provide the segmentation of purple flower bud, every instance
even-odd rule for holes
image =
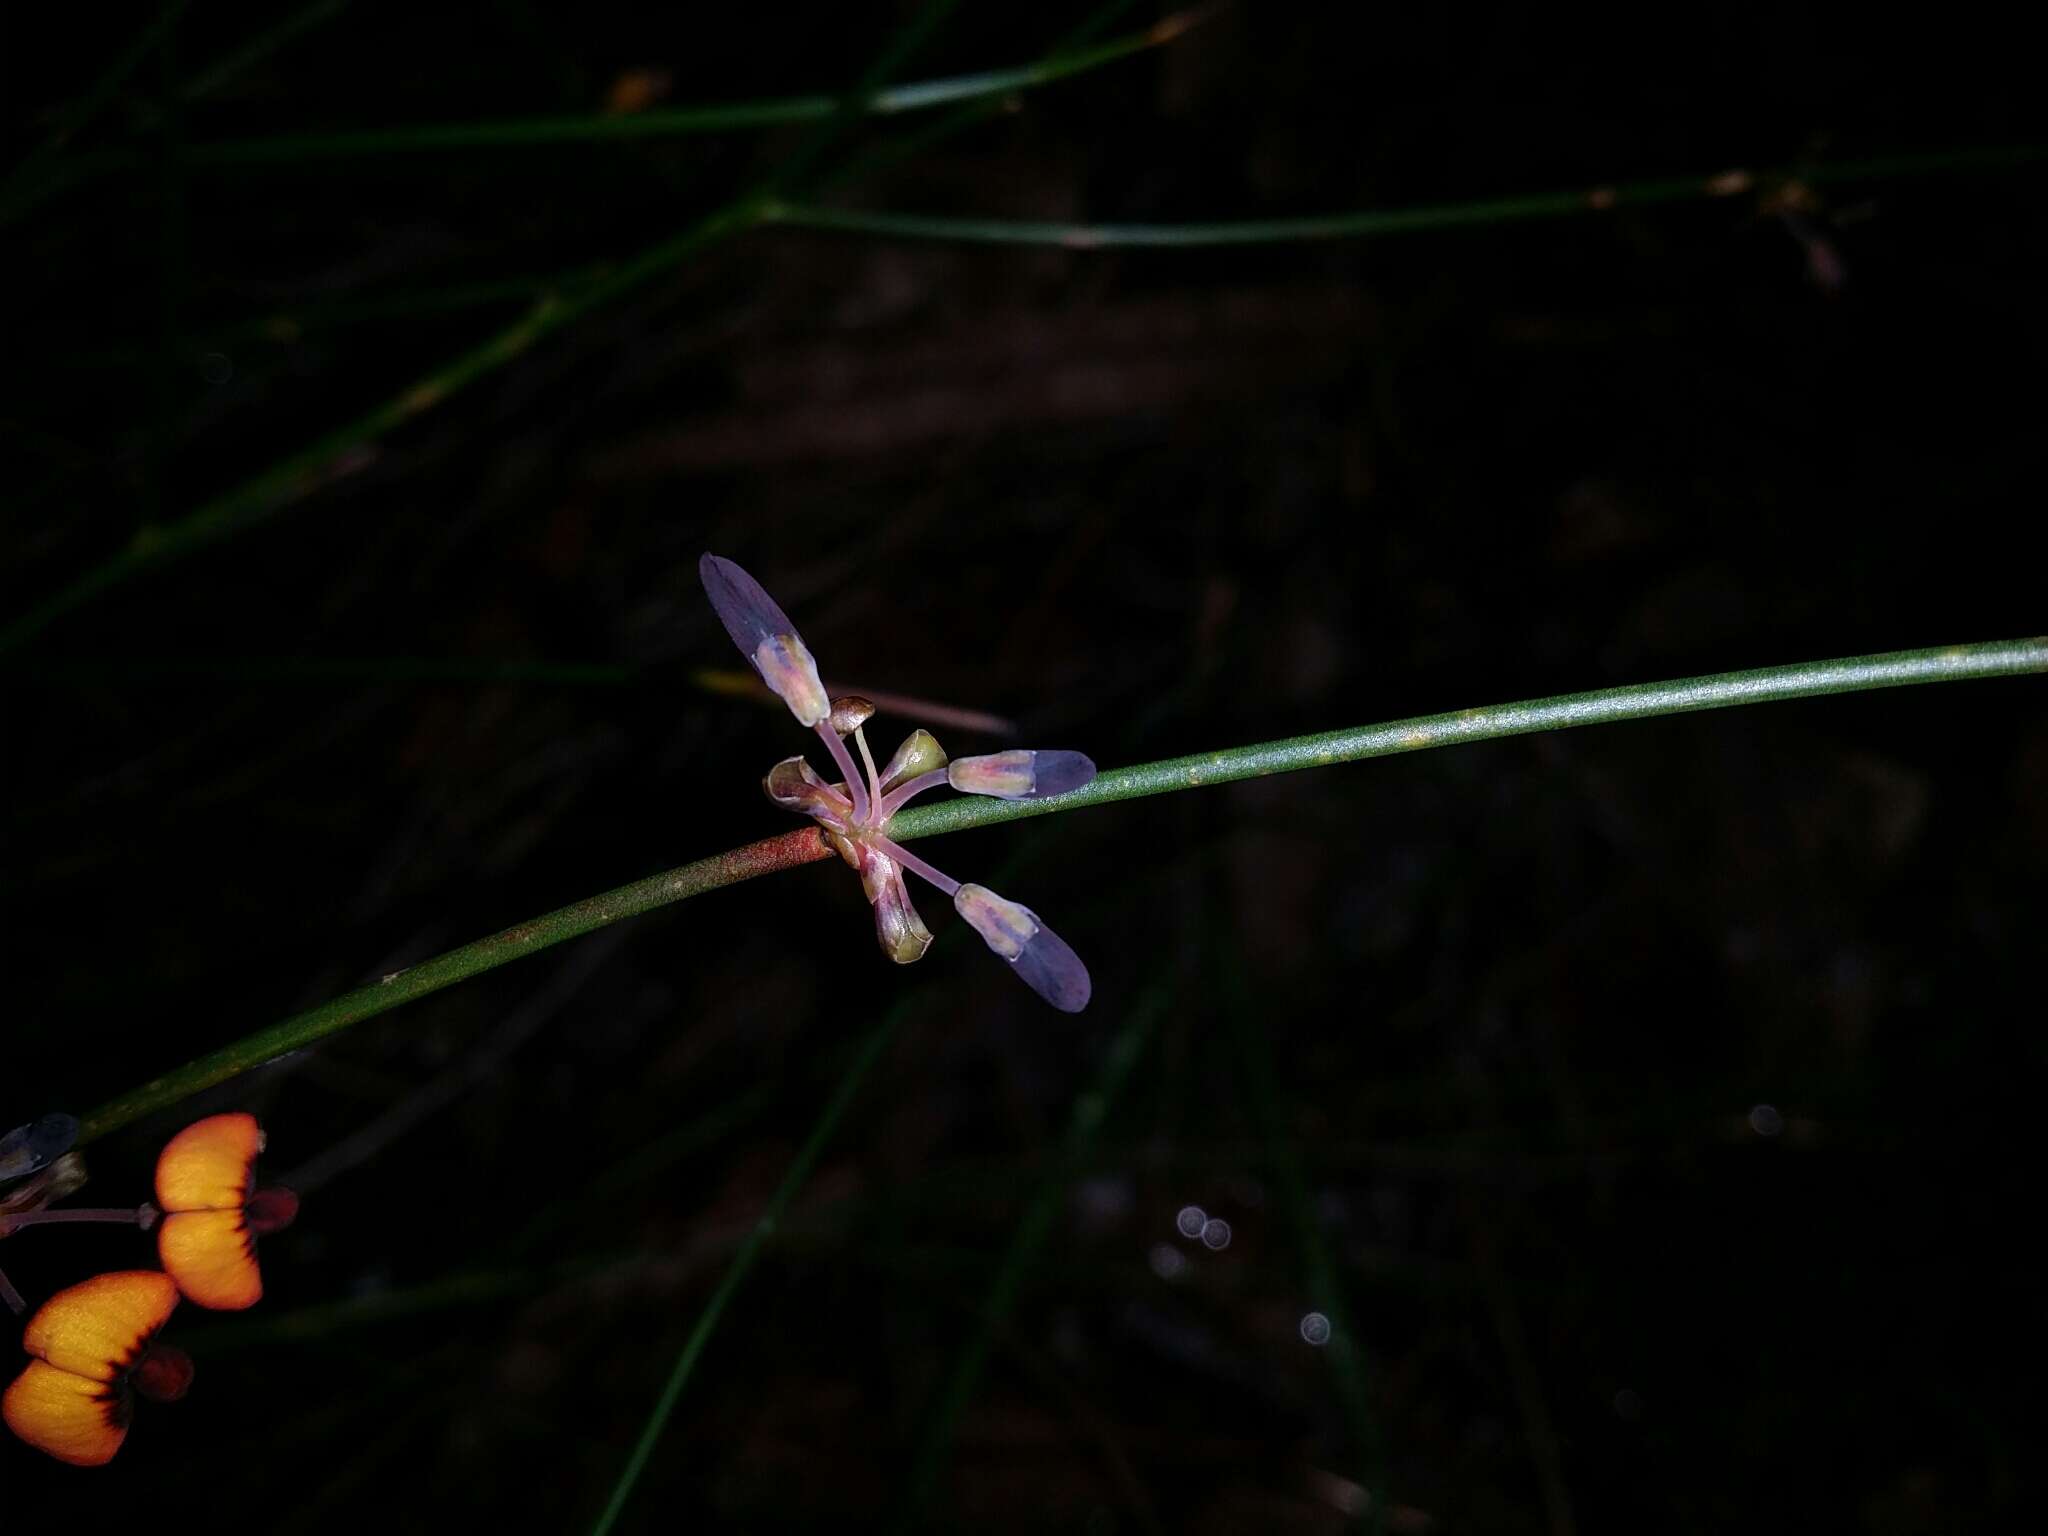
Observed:
[[[1096,769],[1091,759],[1080,753],[1063,750],[1040,751],[1013,749],[993,754],[955,759],[948,766],[948,783],[958,791],[1013,800],[1043,798],[1077,789],[1094,779]]]
[[[1050,1004],[1064,1012],[1078,1012],[1085,1008],[1093,991],[1088,971],[1073,950],[1028,909],[975,884],[962,884],[953,896],[957,912],[980,934],[993,952],[1010,962],[1020,978]]]
[[[711,603],[732,639],[770,688],[788,704],[799,723],[811,728],[827,718],[832,708],[812,657],[790,620],[757,581],[732,561],[707,553],[700,559],[700,577]]]

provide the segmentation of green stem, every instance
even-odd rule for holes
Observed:
[[[2048,157],[2048,146],[2027,145],[1878,159],[1756,172],[1738,169],[1709,174],[1498,199],[1265,220],[1151,224],[1026,221],[854,210],[782,200],[764,209],[764,220],[784,225],[884,237],[1009,245],[1062,246],[1074,249],[1192,247],[1347,239],[1570,216],[1611,210],[1763,193],[1767,202],[1801,185],[1854,182],[1946,172],[2014,168]]]
[[[371,410],[175,522],[143,526],[123,549],[0,628],[0,655],[19,647],[63,616],[142,571],[201,548],[235,530],[271,516],[338,475],[349,472],[365,446],[412,420],[564,327],[669,270],[708,245],[758,226],[786,177],[809,162],[825,147],[830,131],[882,91],[871,75],[847,101],[837,101],[811,137],[758,188],[704,217],[677,235],[583,285],[541,294],[521,318]],[[1004,94],[1028,84],[1042,84],[1116,61],[1141,48],[1169,41],[1186,29],[1186,19],[1170,19],[1135,37],[1078,51],[1058,50],[1024,71],[1001,71],[972,78],[980,83],[943,92],[940,82],[912,88],[952,101]]]
[[[346,8],[347,0],[313,0],[249,42],[236,48],[187,81],[182,89],[185,99],[196,101],[211,94],[300,35],[334,18]]]
[[[1006,801],[969,796],[905,809],[891,822],[890,835],[899,841],[1162,793],[1460,743],[1742,705],[1901,686],[2048,671],[2048,637],[1886,653],[1717,674],[1661,683],[1639,684],[1432,715],[1147,763],[1103,772],[1084,789],[1043,801]]]
[[[175,522],[143,526],[120,552],[0,630],[0,654],[22,644],[59,617],[142,570],[195,551],[237,529],[267,518],[332,478],[355,467],[348,457],[531,348],[534,344],[726,236],[755,225],[762,205],[759,198],[739,200],[699,220],[685,231],[570,295],[544,294],[519,320],[362,416]]]
[[[1043,1246],[1064,1199],[1102,1123],[1139,1058],[1168,999],[1167,989],[1157,985],[1139,1002],[1112,1043],[1092,1087],[1077,1097],[1061,1150],[1046,1171],[1016,1227],[1004,1260],[980,1309],[977,1325],[939,1396],[914,1459],[906,1493],[891,1529],[914,1530],[951,1447],[958,1419],[973,1396],[998,1332],[1005,1326],[1025,1276]]]
[[[709,105],[686,106],[607,116],[582,115],[407,126],[320,134],[200,143],[191,148],[194,165],[228,167],[398,153],[550,145],[599,144],[630,140],[701,135],[829,120],[842,109],[842,97],[819,94]],[[1156,26],[1093,47],[1020,66],[885,87],[867,97],[862,107],[867,115],[886,117],[1032,89],[1112,63],[1158,45],[1165,34]]]
[[[322,159],[352,159],[389,154],[588,144],[696,136],[831,121],[845,106],[842,97],[815,94],[601,116],[579,115],[409,126],[200,143],[191,147],[192,165],[209,170],[272,164],[296,166]],[[1063,49],[1029,64],[885,87],[867,96],[858,110],[869,116],[888,118],[953,105],[996,100],[1096,69],[1172,41],[1201,18],[1190,10],[1169,16],[1144,30],[1086,47]],[[68,187],[91,177],[129,170],[141,161],[133,150],[113,150],[80,159],[62,185]],[[0,206],[0,218],[16,214],[60,188],[37,183]],[[213,88],[225,68],[240,68],[240,58],[228,61],[185,89],[193,97]],[[314,6],[300,25],[324,19],[330,8]],[[283,38],[258,40],[265,51]]]
[[[185,1065],[99,1107],[82,1122],[80,1145],[117,1130],[144,1116],[364,1020],[550,946],[671,903],[768,872],[832,856],[814,827],[808,827],[698,861],[559,909],[441,955],[298,1014]]]
[[[1359,1481],[1366,1493],[1361,1522],[1371,1531],[1384,1530],[1387,1495],[1384,1449],[1367,1385],[1363,1335],[1355,1329],[1337,1265],[1315,1213],[1297,1145],[1286,1134],[1272,1046],[1239,965],[1232,961],[1224,966],[1226,1009],[1238,1047],[1240,1077],[1265,1160],[1274,1174],[1315,1309],[1324,1315],[1330,1330],[1323,1344],[1355,1453],[1360,1459]]]
[[[119,93],[142,62],[180,20],[190,0],[173,0],[138,32],[89,91],[61,112],[53,135],[21,161],[0,186],[0,210],[31,200],[46,169]],[[136,157],[137,164],[148,164],[152,158],[146,151]]]
[[[1468,742],[1758,703],[1893,687],[2048,672],[2048,636],[1861,656],[1614,688],[1413,718],[1113,769],[1078,791],[1041,801],[1009,801],[973,796],[903,810],[890,822],[890,837],[902,841],[1152,795]],[[96,1109],[85,1121],[79,1140],[86,1142],[314,1041],[454,983],[597,928],[739,881],[831,856],[815,828],[806,827],[601,894],[458,949],[292,1017],[166,1074]]]
[[[899,1002],[873,1031],[849,1068],[841,1077],[831,1099],[805,1143],[735,1255],[685,1343],[600,1516],[592,1527],[593,1536],[605,1536],[615,1525],[654,1450],[712,1333],[792,1200],[801,1187],[867,1075],[889,1041],[907,1005]]]

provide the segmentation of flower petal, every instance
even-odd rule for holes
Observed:
[[[252,1185],[253,1163],[265,1140],[254,1116],[237,1112],[208,1117],[192,1124],[173,1137],[160,1155],[156,1171],[156,1203],[165,1212],[231,1209],[240,1210]]]
[[[58,1369],[103,1383],[110,1382],[137,1359],[174,1309],[179,1298],[178,1287],[168,1275],[155,1271],[126,1271],[103,1274],[56,1293],[33,1316],[23,1333],[23,1348]]]
[[[78,1466],[102,1465],[109,1461],[124,1441],[129,1424],[125,1394],[117,1387],[64,1371],[41,1360],[32,1360],[0,1399],[0,1416],[11,1431],[25,1442],[59,1460]]]
[[[1037,933],[1014,963],[1016,974],[1047,1002],[1062,1012],[1077,1013],[1086,1008],[1092,996],[1092,981],[1085,965],[1065,941],[1041,923]]]
[[[1038,750],[1035,755],[1035,796],[1041,798],[1064,794],[1085,786],[1095,778],[1097,770],[1092,759],[1076,750]]]
[[[1092,982],[1086,968],[1072,949],[1040,920],[1034,912],[979,885],[962,884],[954,896],[956,910],[972,925],[994,952],[1010,962],[1017,975],[1046,1001],[1063,1012],[1077,1013],[1086,1007],[1092,994]]]
[[[1013,749],[998,753],[954,759],[947,767],[948,783],[958,791],[1013,800],[1044,798],[1082,787],[1095,777],[1095,764],[1083,754],[1066,750]]]
[[[160,1262],[185,1296],[200,1306],[218,1310],[241,1310],[252,1306],[262,1297],[262,1282],[244,1212],[240,1209],[177,1212],[162,1218],[157,1229]]]
[[[811,727],[828,718],[832,706],[820,679],[816,664],[793,624],[757,581],[734,562],[708,553],[700,559],[700,577],[712,606],[732,639],[770,688],[788,705],[800,724]]]

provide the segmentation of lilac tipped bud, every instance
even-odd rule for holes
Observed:
[[[733,562],[707,553],[700,559],[700,579],[713,606],[728,633],[772,691],[784,700],[801,725],[814,726],[829,716],[831,706],[813,659],[787,616],[751,576]]]
[[[955,909],[980,934],[993,952],[1010,962],[1020,978],[1050,1004],[1064,1012],[1078,1012],[1085,1008],[1092,993],[1092,983],[1085,966],[1071,948],[1028,909],[978,885],[962,884],[954,896]]]
[[[851,802],[822,779],[802,756],[795,756],[777,763],[762,780],[764,792],[777,806],[828,822],[843,822],[852,816]]]
[[[1014,800],[1044,798],[1082,787],[1095,777],[1095,764],[1082,753],[1064,750],[1042,751],[1014,749],[994,754],[954,759],[948,766],[948,784],[963,792]]]
[[[942,747],[928,731],[919,728],[905,739],[888,761],[880,776],[880,787],[885,794],[912,779],[946,766],[947,758]]]

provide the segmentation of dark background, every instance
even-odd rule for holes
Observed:
[[[1374,1483],[1395,1530],[1955,1532],[2023,1526],[2037,1496],[2040,1102],[2048,693],[2018,679],[1812,701],[1471,746],[1063,815],[922,844],[927,857],[1041,910],[1090,962],[1096,1000],[1078,1019],[1045,1009],[926,895],[938,945],[914,970],[884,964],[852,874],[824,864],[708,895],[458,985],[93,1146],[92,1204],[140,1199],[162,1137],[207,1109],[254,1108],[306,1208],[261,1254],[270,1295],[247,1316],[173,1319],[200,1372],[182,1406],[145,1405],[116,1463],[86,1474],[0,1444],[5,1528],[105,1529],[178,1510],[254,1531],[589,1525],[729,1259],[877,1027],[894,1032],[698,1365],[622,1528],[1324,1531]],[[694,578],[707,547],[747,565],[794,616],[830,678],[1014,718],[1021,743],[1084,747],[1105,766],[1499,700],[1817,657],[2040,633],[2044,208],[2040,170],[2025,162],[1612,211],[1356,242],[1137,252],[970,247],[769,229],[706,248],[274,495],[251,526],[105,590],[5,655],[4,1125],[95,1104],[301,1008],[546,909],[792,825],[758,794],[759,774],[809,741],[776,706],[706,690],[695,669],[739,665]],[[81,130],[10,183],[0,601],[12,616],[412,385],[594,268],[616,271],[788,159],[807,130],[209,164],[218,140],[600,111],[627,72],[665,76],[667,105],[847,89],[915,8],[196,6],[161,31]],[[942,115],[855,124],[817,161],[844,206],[1021,218],[1183,222],[1390,207],[2045,141],[2034,54],[1963,17],[1723,8],[1650,24],[1552,14],[1237,4],[1177,41],[919,141]],[[6,25],[10,166],[59,134],[152,18],[86,8]],[[893,77],[940,77],[1039,58],[1090,12],[977,5],[951,17]],[[22,1232],[0,1254],[30,1299],[151,1252],[132,1232]],[[957,1415],[944,1404],[985,1314],[1000,1319]],[[1175,1229],[1190,1204],[1232,1226],[1217,1253]],[[220,71],[292,15],[308,25]],[[955,752],[1004,740],[934,725]]]

